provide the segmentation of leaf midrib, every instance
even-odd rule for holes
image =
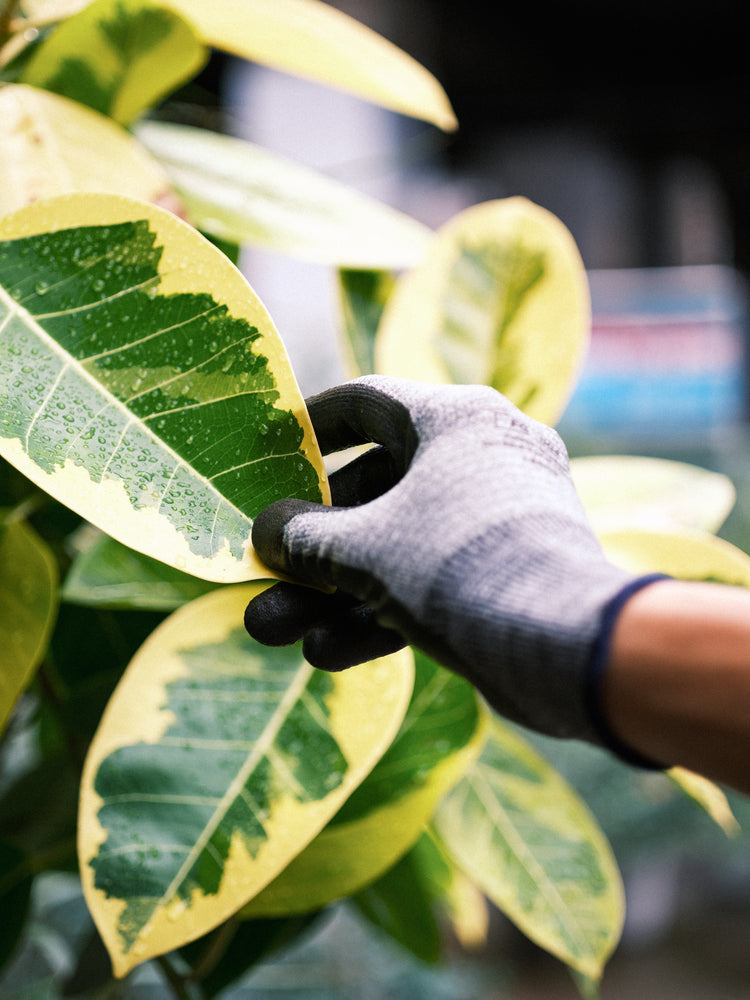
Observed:
[[[551,903],[556,899],[560,908],[553,911],[559,916],[564,915],[561,922],[577,945],[580,955],[591,955],[592,951],[576,920],[572,919],[571,910],[541,864],[531,850],[513,822],[509,814],[489,788],[489,783],[470,775],[466,779],[469,786],[481,803],[493,824],[503,837],[521,866],[527,871],[546,899]],[[497,774],[492,771],[493,777],[497,778]]]
[[[238,771],[218,805],[210,822],[206,824],[202,833],[165,891],[159,899],[154,909],[154,914],[141,929],[139,936],[143,936],[147,933],[157,911],[174,898],[180,886],[231,806],[240,795],[245,787],[252,771],[268,753],[292,708],[302,696],[313,670],[309,664],[303,663],[279,703],[242,767]]]
[[[248,515],[219,492],[209,479],[185,461],[173,447],[160,438],[141,420],[135,417],[125,404],[89,373],[82,363],[63,348],[44,328],[26,308],[18,303],[0,285],[0,301],[8,307],[8,315],[1,326],[0,330],[15,317],[19,319],[47,346],[63,361],[64,367],[72,369],[87,382],[116,409],[125,416],[126,423],[137,424],[157,446],[167,452],[175,461],[177,467],[181,466],[187,469],[213,493],[220,501],[217,507],[217,516],[222,504],[232,509],[251,526],[252,522]],[[33,416],[31,427],[42,411],[41,407]],[[25,451],[28,456],[28,446]]]

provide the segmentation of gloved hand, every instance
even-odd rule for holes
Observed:
[[[313,666],[335,671],[411,644],[471,681],[501,715],[544,733],[601,743],[636,761],[609,731],[600,709],[599,680],[606,662],[608,639],[618,611],[629,595],[655,577],[636,578],[609,563],[592,533],[570,477],[566,450],[555,431],[527,417],[495,390],[482,386],[437,386],[369,375],[320,394],[307,403],[323,454],[374,441],[379,447],[371,448],[331,477],[333,508],[297,500],[282,500],[261,511],[253,527],[253,544],[265,564],[307,587],[279,583],[250,602],[245,625],[253,637],[272,646],[303,640],[303,653]],[[308,588],[337,588],[334,594]]]

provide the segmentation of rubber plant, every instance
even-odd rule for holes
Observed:
[[[328,502],[326,470],[281,338],[261,301],[224,251],[249,244],[325,262],[337,274],[343,353],[352,371],[494,385],[538,419],[555,424],[575,383],[588,338],[589,302],[584,268],[571,236],[555,216],[519,197],[473,206],[435,233],[406,216],[237,138],[158,120],[156,109],[202,68],[212,48],[327,83],[449,131],[456,124],[448,99],[433,76],[387,41],[319,0],[162,0],[6,0],[0,4],[0,669],[0,719],[4,728],[0,780],[0,961],[9,961],[23,942],[35,880],[77,867],[94,926],[70,943],[66,996],[84,972],[89,990],[153,962],[175,996],[214,996],[308,926],[321,911],[344,898],[421,958],[436,960],[446,924],[469,947],[485,934],[488,900],[572,969],[584,993],[594,991],[621,930],[625,904],[616,861],[595,820],[570,786],[516,729],[493,717],[468,684],[411,649],[335,676],[313,671],[297,649],[271,650],[252,643],[242,628],[242,611],[251,593],[271,580],[249,543],[253,518],[271,500],[292,495]],[[734,497],[725,478],[676,463],[611,458],[573,463],[584,500],[611,556],[631,566],[750,584],[750,558],[714,537]],[[734,821],[721,791],[696,776],[674,771],[670,777],[729,831]],[[111,974],[87,959],[101,940],[110,954]],[[697,500],[688,513],[679,502],[688,481]]]

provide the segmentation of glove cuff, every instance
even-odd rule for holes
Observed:
[[[591,723],[602,745],[608,749],[626,763],[645,770],[662,770],[664,766],[641,755],[625,744],[611,729],[603,707],[603,681],[610,658],[613,633],[620,613],[627,602],[634,594],[655,582],[670,578],[666,575],[654,573],[633,579],[614,596],[605,607],[588,666],[586,677],[585,699]]]

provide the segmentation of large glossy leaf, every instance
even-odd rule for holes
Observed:
[[[389,271],[341,269],[338,275],[338,286],[341,310],[341,331],[352,379],[359,375],[370,374],[375,371],[375,340],[385,306],[394,288],[395,276]]]
[[[729,542],[704,532],[674,531],[653,531],[636,528],[601,532],[599,536],[605,551],[612,561],[636,573],[660,572],[683,579],[719,582],[750,587],[750,556]]]
[[[385,311],[376,343],[376,367],[378,372],[426,381],[492,385],[533,417],[550,424],[557,422],[573,387],[589,337],[590,317],[588,286],[583,264],[570,233],[555,216],[521,197],[483,203],[462,212],[440,229],[423,264],[401,277]]]
[[[269,576],[251,552],[250,529],[256,513],[274,499],[296,495],[318,500],[327,496],[324,472],[307,414],[282,344],[265,309],[240,274],[220,251],[169,212],[115,196],[73,196],[39,203],[0,221],[0,454],[50,494],[123,543],[196,576],[226,582]]]
[[[251,641],[241,625],[244,607],[259,586],[224,587],[175,612],[144,645],[131,664],[110,703],[92,745],[83,775],[79,827],[79,851],[87,901],[120,976],[137,963],[194,939],[227,918],[271,880],[315,836],[375,764],[397,731],[409,701],[413,680],[412,655],[406,651],[335,676],[312,669],[295,646],[272,651]]]
[[[585,806],[556,770],[506,725],[496,721],[481,758],[442,803],[434,819],[438,833],[455,861],[505,914],[530,938],[585,976],[597,979],[620,934],[624,912],[622,884],[608,844]]]
[[[411,266],[423,258],[433,233],[419,222],[342,184],[246,141],[193,127],[157,122],[145,122],[136,130],[140,140],[162,164],[183,199],[191,222],[198,228],[217,237],[243,244],[252,244],[328,264],[370,268]]]
[[[416,670],[413,697],[399,734],[368,777],[350,797],[323,832],[243,912],[244,916],[273,916],[308,912],[363,888],[395,863],[418,839],[443,795],[463,774],[481,750],[486,731],[486,716],[470,684],[414,651]]]
[[[330,5],[316,0],[214,0],[162,0],[163,5],[177,11],[190,21],[207,44],[253,61],[341,89],[398,112],[429,121],[443,129],[450,130],[456,128],[456,119],[444,90],[427,70],[412,58],[376,33]]]
[[[215,588],[216,584],[186,574],[158,560],[146,556],[102,534],[78,552],[65,578],[61,594],[63,600],[71,603],[103,608],[117,609],[122,608],[163,611],[171,611]]]
[[[46,544],[31,528],[21,521],[3,522],[0,517],[0,733],[17,699],[26,687],[46,649],[54,622],[58,599],[57,566],[53,555]]]
[[[166,174],[158,164],[128,132],[105,117],[75,102],[40,89],[18,84],[0,87],[0,216],[41,199],[74,192],[105,192],[123,195],[178,208],[177,198],[171,192]]]
[[[39,46],[21,75],[21,82],[44,88],[86,105],[124,125],[130,124],[140,113],[156,104],[166,95],[198,73],[208,57],[208,52],[188,23],[176,13],[146,0],[96,0],[61,23]]]
[[[629,527],[651,530],[698,530],[714,533],[719,529],[734,505],[736,494],[733,484],[727,476],[686,463],[650,457],[624,456],[591,456],[575,458],[571,462],[571,472],[578,492],[594,528],[599,531]]]

